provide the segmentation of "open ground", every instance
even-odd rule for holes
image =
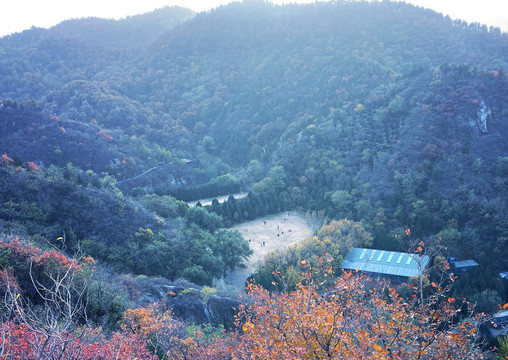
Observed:
[[[248,260],[244,262],[245,267],[234,270],[227,279],[227,283],[242,291],[248,276],[255,272],[257,268],[262,262],[266,254],[273,250],[280,250],[284,248],[298,243],[313,235],[313,230],[311,224],[301,214],[294,212],[284,212],[243,223],[234,227],[238,230],[249,243],[250,247],[253,251],[253,255],[250,256]]]

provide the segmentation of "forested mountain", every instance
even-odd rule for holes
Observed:
[[[119,21],[96,19],[69,20],[48,30],[32,29],[0,39],[0,116],[1,192],[0,229],[7,234],[58,236],[63,231],[86,243],[91,254],[124,268],[129,264],[136,272],[152,274],[153,267],[141,268],[120,259],[134,249],[147,258],[161,247],[166,260],[178,258],[181,244],[194,238],[196,259],[189,255],[183,269],[162,269],[159,276],[185,276],[204,284],[236,262],[222,263],[209,274],[203,272],[215,259],[200,260],[223,240],[212,235],[218,227],[281,209],[314,211],[325,220],[348,218],[359,222],[374,235],[374,246],[389,249],[407,249],[407,245],[398,241],[404,229],[411,228],[414,236],[442,240],[450,255],[491,264],[496,271],[506,269],[508,174],[508,81],[507,68],[508,36],[498,29],[459,21],[402,2],[339,2],[277,6],[258,1],[245,1],[198,14],[179,8],[169,8]],[[220,208],[190,210],[178,201],[233,192],[241,188],[252,192],[246,201]],[[80,212],[59,204],[71,193]],[[93,191],[102,194],[94,200],[118,204],[109,208],[93,202]],[[95,217],[110,220],[94,227]],[[123,248],[121,257],[107,250]]]
[[[65,21],[48,30],[54,35],[72,38],[93,46],[119,48],[144,48],[154,41],[163,33],[170,30],[179,24],[193,17],[194,13],[189,9],[177,7],[165,7],[148,13],[129,17],[119,20],[96,18],[77,19]]]

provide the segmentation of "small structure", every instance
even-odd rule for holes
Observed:
[[[504,336],[508,335],[508,310],[505,310],[498,313],[497,313],[492,316],[492,321],[493,327],[490,328],[489,331],[493,337]]]
[[[479,264],[475,261],[471,259],[467,260],[457,261],[455,261],[449,263],[455,267],[455,274],[459,275],[463,274],[477,266],[479,266]]]
[[[364,272],[370,276],[380,278],[382,277],[397,281],[405,282],[412,277],[419,276],[428,264],[430,260],[430,256],[416,254],[374,249],[358,248],[353,248],[345,258],[341,266],[342,269],[347,270],[359,271]]]
[[[499,326],[506,327],[508,324],[508,310],[503,310],[505,311],[502,311],[493,315],[492,320],[495,324]]]

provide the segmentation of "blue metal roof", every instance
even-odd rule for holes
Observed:
[[[470,259],[470,260],[455,261],[453,264],[454,264],[456,268],[469,267],[479,266],[479,264],[475,261]]]
[[[341,266],[345,270],[356,270],[366,272],[396,276],[409,277],[417,276],[426,267],[430,260],[429,256],[391,251],[373,249],[357,248],[353,248],[345,258]]]

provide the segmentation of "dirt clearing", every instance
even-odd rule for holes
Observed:
[[[244,285],[249,275],[253,273],[261,262],[267,253],[273,250],[283,249],[288,246],[298,243],[313,235],[313,230],[311,224],[301,215],[295,212],[284,212],[241,224],[233,228],[241,232],[245,240],[249,241],[250,247],[254,253],[245,263],[246,268],[239,268],[231,273],[226,282],[239,290],[243,290]]]

